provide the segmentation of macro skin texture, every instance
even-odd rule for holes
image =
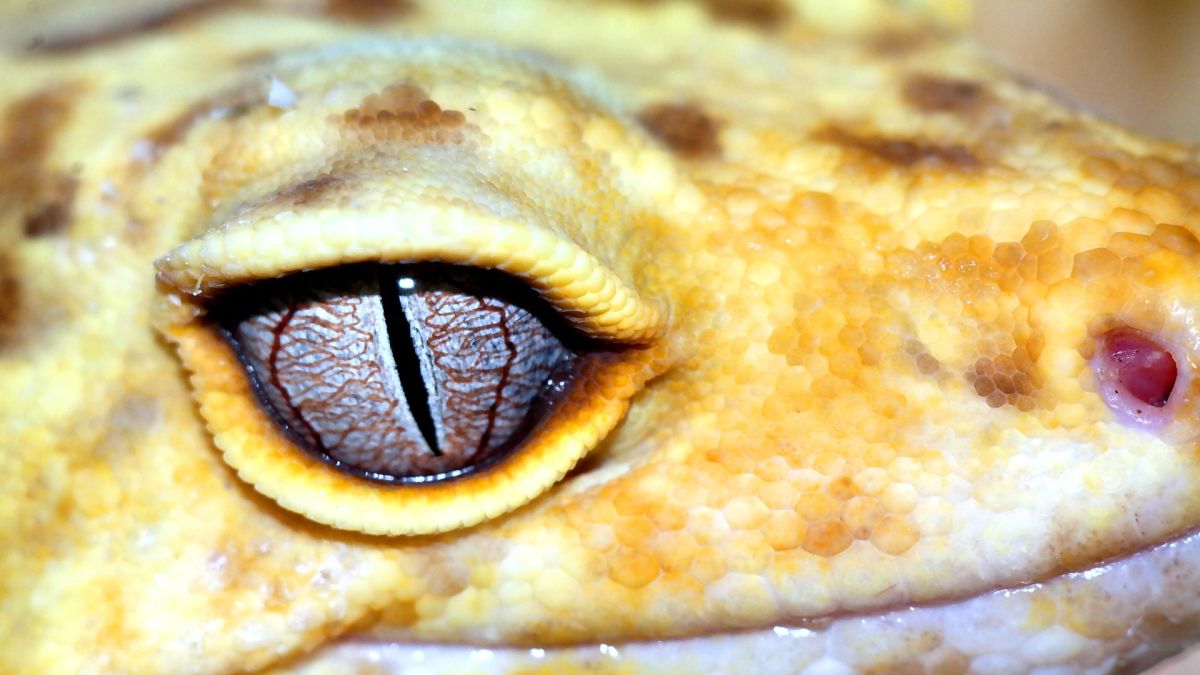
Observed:
[[[1200,425],[1200,274],[1200,155],[1193,149],[1142,139],[1074,109],[951,37],[955,6],[757,2],[295,2],[120,4],[84,22],[59,3],[3,3],[5,54],[0,57],[0,640],[0,670],[19,672],[456,671],[1135,672],[1193,640],[1200,627]],[[347,264],[433,262],[501,271],[538,292],[572,330],[607,347],[510,460],[474,479],[405,492],[344,476],[299,451],[262,408],[229,344],[205,315],[213,297],[256,281]],[[1112,404],[1096,371],[1113,331],[1134,331],[1171,354],[1179,379],[1153,419]]]

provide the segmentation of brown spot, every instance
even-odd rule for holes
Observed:
[[[416,9],[416,5],[409,0],[325,0],[324,15],[339,20],[363,24],[374,24],[391,20],[407,15]]]
[[[463,113],[455,110],[444,110],[420,88],[409,84],[391,85],[381,93],[367,96],[358,107],[345,112],[342,117],[344,123],[359,130],[375,140],[400,140],[436,144],[461,143],[465,141],[464,131],[468,128]]]
[[[810,523],[805,535],[802,545],[803,549],[815,555],[828,558],[836,555],[848,548],[853,541],[853,537],[847,525],[839,519],[829,519]]]
[[[927,353],[920,353],[915,358],[919,371],[925,375],[930,375],[938,372],[940,368],[940,364],[936,358]]]
[[[787,3],[780,0],[692,0],[702,7],[713,20],[749,25],[761,29],[769,29],[784,21],[790,13]],[[665,0],[624,0],[635,5],[661,5]]]
[[[236,55],[230,62],[239,68],[249,70],[259,69],[276,61],[281,54],[281,50],[273,48],[257,48]]]
[[[12,104],[4,112],[3,136],[0,145],[7,169],[15,173],[14,166],[19,167],[23,172],[31,168],[39,169],[44,155],[51,144],[54,135],[65,123],[79,92],[77,86],[60,84],[47,87]]]
[[[789,10],[786,4],[777,0],[701,0],[710,15],[715,19],[748,24],[760,28],[770,28],[780,23],[788,17]]]
[[[1041,386],[1040,376],[1034,365],[1041,352],[1042,339],[1040,333],[1034,333],[1008,353],[992,357],[981,357],[966,370],[965,377],[977,395],[994,408],[1011,405],[1024,412],[1034,409],[1037,403],[1037,393]]]
[[[20,286],[12,265],[7,259],[0,257],[0,349],[4,348],[11,340],[20,312]]]
[[[460,593],[471,585],[469,571],[452,555],[440,549],[433,549],[428,556],[422,576],[428,585],[429,591],[439,597],[452,597]]]
[[[177,116],[169,121],[154,128],[144,137],[151,145],[150,157],[157,159],[166,148],[179,142],[198,120],[209,113],[211,108],[203,103],[192,106],[182,114]]]
[[[909,339],[905,345],[905,350],[913,359],[919,372],[923,375],[933,375],[939,373],[941,369],[941,365],[938,359],[928,352],[924,344],[917,340]]]
[[[985,87],[977,83],[966,80],[940,77],[926,74],[916,74],[907,78],[902,89],[902,96],[906,103],[923,112],[969,113],[977,110],[987,97],[987,91]]]
[[[65,124],[78,93],[78,88],[72,85],[53,85],[11,104],[4,112],[3,134],[0,138],[0,155],[4,161],[0,165],[0,195],[25,195],[36,189],[43,167],[44,159],[57,133]]]
[[[867,39],[867,49],[874,55],[884,57],[897,57],[906,55],[917,50],[926,44],[933,37],[932,33],[910,30],[888,30],[871,35]]]
[[[49,198],[26,213],[23,224],[25,235],[32,237],[43,237],[64,233],[71,221],[75,194],[78,186],[78,181],[73,177],[65,175],[58,175],[54,179],[47,181]]]
[[[637,117],[648,131],[675,152],[688,158],[700,158],[713,157],[720,154],[717,124],[696,105],[684,103],[656,104],[647,108]]]
[[[827,127],[813,134],[814,140],[833,143],[863,153],[892,165],[907,167],[935,168],[952,170],[971,171],[979,169],[983,163],[964,146],[956,144],[941,145],[906,139],[892,139],[858,135],[838,127]]]
[[[970,672],[971,662],[971,657],[946,645],[942,645],[931,655],[926,663],[913,663],[914,672],[927,673],[934,675],[965,675]]]
[[[232,120],[246,115],[252,108],[264,102],[265,88],[261,86],[254,87],[244,86],[238,89],[197,102],[175,117],[149,131],[142,139],[149,147],[137,158],[148,165],[154,164],[167,149],[183,140],[191,129],[199,122],[206,119]]]
[[[0,250],[0,351],[37,348],[43,344],[42,337],[53,332],[67,318],[66,311],[61,302],[62,290],[51,285],[32,283],[25,261],[11,254],[6,255]]]
[[[75,185],[74,179],[46,167],[46,158],[58,134],[65,125],[80,93],[79,87],[73,84],[58,84],[47,87],[12,104],[4,112],[0,132],[0,216],[13,213],[29,235],[44,235],[59,231],[68,223]]]
[[[283,189],[267,199],[268,202],[280,202],[285,203],[290,207],[305,207],[322,201],[331,192],[341,184],[339,180],[328,174],[323,174],[318,177],[303,181]]]

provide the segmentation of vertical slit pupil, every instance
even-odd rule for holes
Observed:
[[[423,377],[417,352],[418,346],[414,344],[410,323],[399,301],[401,290],[407,291],[414,288],[413,280],[401,273],[385,269],[380,274],[380,291],[390,347],[404,394],[411,413],[432,454],[440,457],[443,453],[439,446],[435,427],[430,408],[429,391]]]

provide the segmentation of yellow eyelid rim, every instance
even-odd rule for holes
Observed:
[[[665,315],[583,249],[548,230],[488,215],[484,216],[454,204],[409,204],[359,211],[342,207],[279,212],[268,218],[237,221],[185,242],[154,262],[161,281],[187,296],[207,296],[229,286],[280,276],[293,272],[359,262],[444,262],[500,270],[525,280],[579,330],[593,337],[620,342],[647,343],[665,333]]]
[[[419,535],[440,533],[475,525],[522,506],[554,485],[621,420],[633,394],[653,372],[654,350],[626,350],[615,362],[599,363],[581,375],[555,410],[512,454],[490,469],[448,481],[426,484],[382,484],[346,474],[297,446],[262,407],[229,343],[201,321],[165,328],[165,335],[176,344],[185,366],[191,373],[194,395],[217,445],[227,462],[245,482],[286,509],[334,528],[376,535]]]

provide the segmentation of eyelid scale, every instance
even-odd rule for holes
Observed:
[[[327,267],[365,261],[388,262],[440,261],[500,270],[526,280],[580,330],[593,336],[623,342],[647,342],[662,334],[665,315],[589,253],[555,233],[547,223],[569,214],[549,214],[527,207],[502,194],[487,194],[486,177],[463,170],[458,181],[424,162],[403,160],[403,180],[397,180],[392,173],[338,178],[351,199],[333,201],[327,205],[307,204],[301,208],[276,195],[245,209],[236,220],[179,246],[155,262],[161,280],[185,296],[210,295],[223,287],[281,275],[294,270]],[[270,245],[281,240],[289,243],[283,247]],[[499,217],[504,210],[517,216]]]

